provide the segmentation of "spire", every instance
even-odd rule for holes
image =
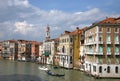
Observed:
[[[49,25],[47,25],[46,30],[46,41],[49,40],[50,40],[50,29]]]

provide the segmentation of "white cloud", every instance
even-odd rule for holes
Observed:
[[[23,6],[28,7],[30,5],[28,1],[29,0],[9,0],[8,3],[9,6]]]
[[[25,20],[24,22],[17,22],[14,24],[16,28],[15,28],[14,32],[18,32],[24,35],[28,33],[27,32],[35,31],[34,30],[33,25],[32,24],[28,24]]]
[[[29,3],[29,0],[2,0],[0,3],[0,32],[4,31],[8,31],[3,33],[9,38],[11,37],[16,38],[27,38],[32,40],[37,39],[41,40],[45,38],[45,27],[46,27],[48,23],[51,29],[51,36],[52,38],[57,37],[66,30],[72,30],[76,28],[76,26],[78,26],[82,27],[87,26],[91,24],[96,21],[100,20],[106,17],[107,16],[119,16],[119,14],[112,14],[104,12],[97,8],[90,8],[89,10],[82,12],[83,11],[75,12],[71,13],[58,10],[50,10],[48,11],[42,10],[34,6]],[[1,34],[0,39],[5,39],[5,35],[4,37],[2,33]],[[3,22],[7,22],[10,24],[5,23]],[[52,37],[53,36],[55,37]]]

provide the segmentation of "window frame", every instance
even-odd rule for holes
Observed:
[[[117,33],[119,32],[119,28],[114,28],[114,32]]]
[[[110,66],[108,66],[107,69],[107,73],[110,73]]]
[[[101,27],[99,27],[99,32],[102,32],[103,28]]]
[[[119,73],[119,70],[117,65],[115,68],[115,73]]]
[[[99,73],[102,73],[102,66],[99,66]]]
[[[110,33],[111,32],[111,28],[109,27],[107,27],[107,33]]]

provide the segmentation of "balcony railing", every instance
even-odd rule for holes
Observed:
[[[115,44],[119,44],[119,41],[115,41]]]
[[[119,52],[115,52],[115,55],[119,55],[120,53]]]
[[[96,44],[96,42],[94,41],[90,42],[88,42],[84,45],[89,45]]]
[[[8,44],[4,44],[1,46],[5,47],[9,47],[9,45]]]
[[[111,55],[111,52],[107,52],[107,55]]]
[[[98,44],[103,44],[103,41],[98,41]]]
[[[59,52],[58,55],[67,55],[69,54],[65,53]]]
[[[10,54],[2,54],[2,57],[10,57]]]
[[[97,55],[103,55],[103,52],[98,52],[92,51],[94,52],[85,52],[85,54]]]
[[[110,44],[111,44],[111,41],[108,41],[105,43]]]

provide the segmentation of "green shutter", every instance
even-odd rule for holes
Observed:
[[[109,64],[111,63],[110,58],[107,59],[107,60]]]
[[[99,63],[102,63],[102,57],[99,57]]]
[[[119,47],[117,46],[115,46],[115,53],[119,53]]]
[[[116,60],[116,63],[120,63],[119,62],[118,58],[114,59]]]
[[[115,41],[118,42],[119,41],[118,36],[119,35],[115,35]]]

